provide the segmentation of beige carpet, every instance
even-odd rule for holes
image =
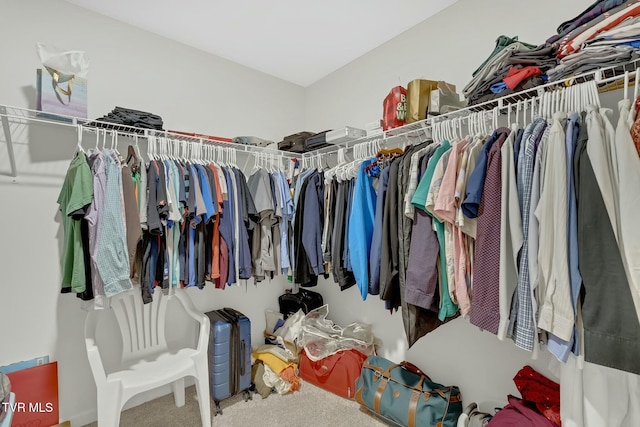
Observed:
[[[258,394],[253,394],[253,400],[244,403],[242,395],[235,396],[221,402],[222,415],[213,416],[215,408],[212,401],[211,407],[214,427],[304,427],[343,426],[347,427],[366,426],[381,426],[385,425],[363,410],[357,402],[342,398],[303,381],[301,390],[282,396],[274,394],[263,400]],[[197,427],[201,426],[199,408],[195,393],[195,386],[186,388],[186,404],[181,408],[176,408],[171,394],[128,410],[122,413],[120,426],[126,427],[143,426],[166,426]],[[94,422],[86,427],[97,427]]]

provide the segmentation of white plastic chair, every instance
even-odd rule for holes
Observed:
[[[182,290],[177,290],[174,295],[164,296],[160,289],[155,289],[153,303],[143,304],[139,287],[133,289],[112,298],[111,307],[119,325],[122,338],[123,349],[119,366],[111,372],[106,372],[101,355],[100,348],[113,347],[113,343],[104,342],[98,343],[96,339],[96,331],[101,318],[111,310],[98,310],[88,313],[85,324],[85,340],[88,357],[97,388],[97,408],[98,426],[103,427],[118,427],[123,405],[134,395],[171,383],[176,407],[185,405],[185,391],[184,378],[189,375],[194,377],[200,408],[202,427],[210,427],[211,423],[208,360],[207,355],[210,323],[206,316],[196,312],[188,295]],[[167,301],[176,297],[188,315],[199,323],[199,333],[196,348],[183,348],[173,352],[168,348],[165,335],[165,317]]]

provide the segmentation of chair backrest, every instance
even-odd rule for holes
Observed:
[[[158,352],[167,349],[165,334],[165,318],[167,299],[160,288],[156,288],[153,295],[153,302],[143,304],[139,286],[112,298],[111,305],[119,325],[123,343],[122,361],[125,362],[130,359],[137,358],[144,355]]]

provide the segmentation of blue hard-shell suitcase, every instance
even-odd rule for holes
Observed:
[[[220,401],[243,392],[245,401],[251,399],[251,337],[250,319],[232,308],[225,308],[206,313],[210,320],[212,325],[208,351],[210,370],[210,381],[211,395],[216,407],[214,415],[221,414]]]

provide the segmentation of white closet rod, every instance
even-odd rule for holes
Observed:
[[[93,133],[106,130],[110,135],[115,133],[119,136],[129,137],[133,139],[155,137],[197,143],[203,142],[209,146],[219,146],[249,153],[271,153],[291,159],[299,157],[299,155],[272,149],[220,141],[166,131],[140,128],[132,126],[122,125],[105,122],[98,120],[91,120],[69,116],[45,113],[40,111],[14,106],[0,105],[0,121],[5,138],[13,182],[17,182],[18,173],[15,158],[12,133],[14,126],[27,125],[31,123],[40,123],[59,126],[70,127]],[[87,126],[90,124],[97,124],[102,126]]]

